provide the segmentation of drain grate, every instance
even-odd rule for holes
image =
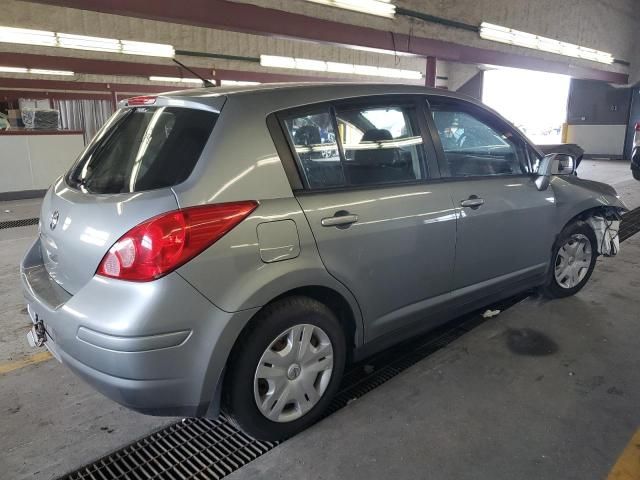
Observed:
[[[621,242],[627,239],[640,231],[640,207],[639,207],[632,210],[624,215],[621,223],[619,233],[619,237]]]
[[[233,426],[226,417],[221,416],[217,419],[186,419],[165,428],[108,456],[104,457],[93,464],[66,476],[65,479],[181,479],[220,479],[265,453],[274,447],[276,443],[256,441]]]
[[[162,479],[221,479],[264,454],[276,446],[278,442],[265,442],[254,439],[236,428],[227,417],[221,415],[217,420],[188,418],[164,428],[92,463],[64,476],[60,480],[102,480],[131,479],[139,480]],[[401,372],[444,347],[486,321],[482,316],[476,313],[463,317],[423,336],[400,344],[355,365],[345,374],[341,388],[328,410],[327,416],[386,382]],[[624,215],[620,230],[621,242],[640,231],[640,207]],[[508,299],[491,307],[504,311],[528,297],[530,291]]]
[[[38,224],[39,220],[38,218],[30,218],[28,219],[12,220],[0,222],[0,230],[5,229],[15,228],[29,226]]]

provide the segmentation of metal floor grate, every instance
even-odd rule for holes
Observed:
[[[627,239],[640,231],[640,207],[639,207],[632,210],[624,215],[621,223],[619,233],[619,237],[621,242]]]
[[[226,417],[222,416],[216,420],[188,418],[171,425],[101,459],[93,464],[68,475],[64,479],[200,479],[205,480],[222,478],[270,450],[277,444],[254,440],[233,426]]]
[[[39,218],[31,218],[27,219],[14,220],[2,221],[0,223],[0,230],[5,229],[15,228],[29,226],[33,225],[37,225],[39,221]]]
[[[221,479],[264,454],[276,446],[278,442],[266,442],[255,440],[237,428],[222,414],[217,420],[188,418],[164,428],[92,463],[62,477],[58,480],[98,480],[132,479],[139,480],[162,479],[180,480],[193,479]],[[345,374],[341,388],[328,410],[327,416],[386,382],[401,372],[449,344],[486,321],[480,314],[474,313],[460,318],[432,332],[394,347],[353,366]],[[620,230],[621,242],[640,231],[640,207],[624,215]],[[530,293],[523,293],[491,307],[503,311],[528,297]]]

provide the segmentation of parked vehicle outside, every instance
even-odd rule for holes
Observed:
[[[562,152],[546,156],[503,118],[473,99],[445,91],[411,86],[338,84],[292,84],[191,90],[126,100],[83,152],[71,170],[53,184],[43,200],[38,236],[21,264],[24,292],[34,326],[28,336],[33,345],[46,346],[58,360],[111,399],[133,409],[153,415],[216,416],[222,407],[243,429],[258,438],[273,440],[289,436],[318,420],[336,392],[346,364],[486,305],[537,286],[551,299],[576,294],[589,280],[599,253],[615,254],[612,231],[625,207],[611,186],[575,177],[575,158]]]

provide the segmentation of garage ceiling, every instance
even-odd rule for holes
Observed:
[[[449,2],[441,1],[396,1],[397,15],[392,19],[343,10],[302,0],[241,2],[221,0],[191,0],[187,9],[180,2],[135,0],[47,0],[29,1],[5,0],[1,25],[168,44],[175,46],[177,59],[207,79],[258,82],[320,80],[367,81],[399,81],[389,78],[265,67],[258,62],[261,54],[276,55],[349,64],[416,71],[434,76],[436,71],[427,72],[427,57],[437,57],[439,61],[490,64],[533,69],[623,84],[628,82],[629,65],[625,62],[633,36],[640,24],[631,4],[624,0],[616,2],[618,8],[607,10],[609,17],[620,24],[617,30],[594,28],[588,33],[575,32],[582,27],[572,18],[555,20],[564,40],[611,52],[620,61],[609,65],[530,50],[480,39],[476,29],[485,14],[489,20],[536,32],[535,20],[525,26],[526,16],[512,14],[525,6],[527,12],[541,12],[524,0],[511,2],[493,1],[495,11],[478,9],[486,0]],[[91,84],[109,84],[109,90],[130,91],[133,84],[141,91],[165,90],[180,85],[173,82],[151,82],[147,77],[194,77],[169,59],[47,47],[0,43],[0,66],[69,70],[75,72],[73,79],[0,72],[0,89],[14,88],[11,79],[29,79],[33,88],[50,89],[53,81],[72,90],[84,89]],[[432,79],[403,80],[418,85]],[[548,24],[540,34],[553,36]],[[468,6],[464,15],[458,12],[463,3]],[[583,2],[593,4],[595,10],[602,2]]]

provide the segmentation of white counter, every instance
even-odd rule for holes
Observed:
[[[54,180],[68,170],[84,147],[84,141],[82,132],[56,131],[49,132],[37,131],[9,131],[0,133],[0,187],[0,196],[6,197],[9,192],[21,193],[47,189]]]

